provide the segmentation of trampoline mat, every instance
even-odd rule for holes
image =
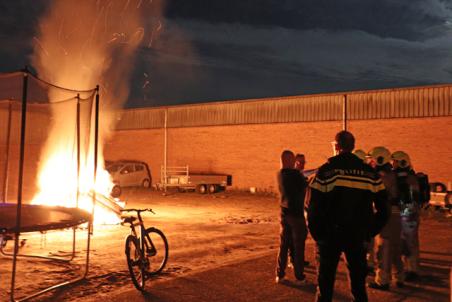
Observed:
[[[51,230],[66,228],[72,227],[83,223],[89,221],[90,215],[88,212],[77,208],[72,208],[52,206],[22,204],[21,213],[21,221],[20,232],[31,232]],[[0,229],[8,233],[14,233],[16,229],[17,204],[5,203],[0,203]]]

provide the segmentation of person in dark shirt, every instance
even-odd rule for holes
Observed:
[[[287,264],[289,249],[293,259],[292,258],[295,277],[298,282],[305,282],[304,267],[304,244],[306,237],[307,230],[304,215],[304,199],[306,184],[304,177],[300,174],[298,170],[294,169],[295,159],[293,152],[286,150],[281,153],[281,162],[282,168],[278,173],[277,179],[280,196],[280,246],[277,260],[276,275],[276,282],[281,283],[285,276],[285,271]]]
[[[308,178],[304,175],[304,171],[306,163],[306,158],[304,154],[298,153],[295,157],[295,164],[294,168],[299,171],[299,172],[303,178],[304,179],[303,186],[305,189],[305,194],[308,183]],[[304,240],[302,241],[303,247],[303,256],[305,256],[305,244],[308,233],[306,228],[305,227],[306,231],[304,235]],[[309,266],[310,264],[304,257],[303,259],[303,263],[304,267]],[[289,253],[290,258],[293,263],[292,258],[293,260],[293,258],[291,254]],[[304,195],[303,199],[303,201],[305,197]]]
[[[311,193],[308,205],[308,226],[312,237],[315,241],[317,246],[318,272],[317,302],[332,301],[336,271],[340,256],[344,253],[346,259],[354,302],[368,302],[365,280],[367,273],[366,253],[369,240],[381,231],[388,219],[390,211],[385,189],[379,174],[372,168],[352,153],[355,144],[355,140],[352,134],[346,131],[340,131],[335,138],[335,149],[338,155],[330,158],[319,170],[310,185]]]

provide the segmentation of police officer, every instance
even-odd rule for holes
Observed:
[[[381,177],[385,186],[387,194],[391,207],[391,214],[388,222],[380,233],[375,239],[377,252],[376,256],[377,262],[377,268],[374,282],[369,283],[369,287],[382,290],[388,290],[390,285],[392,267],[395,267],[395,273],[396,285],[403,288],[404,282],[403,263],[401,257],[401,250],[402,246],[401,237],[401,223],[399,197],[396,174],[392,171],[392,167],[390,163],[391,157],[389,150],[384,147],[376,147],[369,151],[368,156],[369,164],[374,167]]]
[[[403,249],[403,253],[405,256],[406,281],[415,281],[419,276],[419,234],[418,234],[420,219],[420,205],[421,207],[419,184],[412,167],[410,158],[408,154],[402,151],[397,151],[391,154],[393,169],[397,176],[397,182],[399,193],[400,193],[399,200],[401,207],[402,239]]]
[[[310,184],[311,194],[308,207],[308,227],[317,246],[318,268],[317,302],[332,301],[336,271],[339,259],[344,252],[349,271],[352,294],[355,302],[368,302],[365,281],[367,273],[366,252],[369,239],[379,233],[388,220],[389,212],[385,188],[378,173],[352,153],[355,143],[353,135],[347,131],[342,131],[336,134],[334,147],[338,155],[329,158],[328,162],[321,166],[313,180]],[[374,206],[376,211],[372,211]]]

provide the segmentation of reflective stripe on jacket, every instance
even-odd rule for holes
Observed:
[[[316,240],[328,240],[332,239],[358,241],[367,240],[379,233],[389,218],[390,210],[385,187],[379,174],[371,167],[365,163],[352,153],[343,153],[329,159],[327,163],[320,167],[318,172],[310,184],[311,194],[308,203],[308,223],[312,236]],[[374,213],[374,206],[377,211]]]

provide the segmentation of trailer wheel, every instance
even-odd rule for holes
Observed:
[[[205,194],[207,192],[207,188],[206,185],[199,185],[196,187],[196,191],[201,194]]]
[[[150,180],[146,178],[146,180],[145,178],[142,182],[142,187],[145,188],[150,188],[151,186],[151,182]]]
[[[208,186],[208,192],[212,194],[217,192],[218,190],[218,186],[213,184],[212,184]]]

